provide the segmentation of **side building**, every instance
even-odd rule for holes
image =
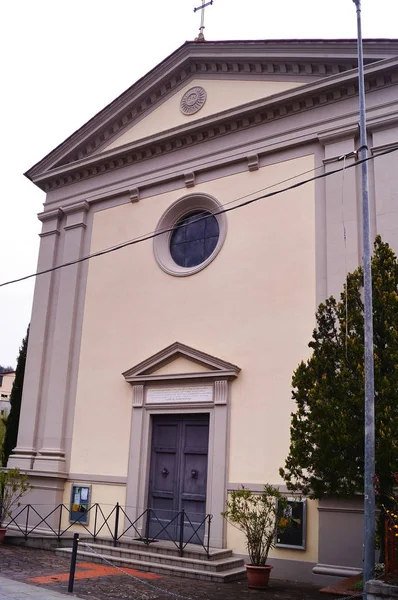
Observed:
[[[15,378],[15,372],[9,372],[0,374],[0,417],[6,417],[10,411],[10,397],[13,385]]]

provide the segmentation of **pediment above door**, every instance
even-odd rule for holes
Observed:
[[[233,379],[239,374],[240,368],[235,365],[217,357],[210,355],[178,342],[175,343],[165,348],[124,372],[123,375],[126,381],[132,384],[142,382],[150,383],[152,381],[168,381],[190,379]]]

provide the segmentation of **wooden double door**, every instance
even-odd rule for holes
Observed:
[[[149,538],[180,540],[182,524],[181,511],[185,510],[185,515],[182,536],[185,542],[198,543],[203,542],[205,527],[203,521],[206,515],[206,498],[209,432],[209,414],[185,414],[183,415],[161,415],[152,417],[152,438],[148,506],[151,510],[148,525]],[[198,532],[190,539],[196,528]]]

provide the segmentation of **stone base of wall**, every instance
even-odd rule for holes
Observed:
[[[398,598],[398,586],[394,586],[380,581],[372,580],[366,583],[365,587],[367,596],[367,600],[390,600]]]
[[[359,573],[362,569],[363,535],[363,497],[359,496],[351,498],[344,498],[326,497],[320,500],[318,505],[319,521],[319,544],[317,574],[345,577]],[[325,566],[330,572],[325,572]]]
[[[267,562],[274,567],[270,576],[276,579],[308,583],[314,583],[314,578],[312,573],[315,563],[311,562],[285,559],[270,558]]]
[[[338,583],[342,578],[346,578],[354,576],[359,574],[363,571],[361,569],[357,568],[335,565],[323,564],[317,563],[313,570],[313,582],[317,585],[326,587]]]

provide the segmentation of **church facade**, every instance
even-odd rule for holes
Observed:
[[[38,271],[51,270],[36,279],[18,443],[8,463],[29,472],[34,488],[27,502],[69,505],[74,485],[90,487],[90,502],[112,507],[119,501],[133,520],[150,506],[161,520],[184,508],[198,527],[206,515],[213,514],[210,545],[245,554],[244,539],[220,517],[228,492],[242,485],[258,492],[266,482],[284,487],[278,472],[288,454],[290,415],[295,408],[291,396],[291,375],[299,362],[308,357],[316,307],[329,295],[339,295],[347,272],[361,263],[360,172],[354,165],[359,144],[356,41],[350,40],[187,42],[26,173],[45,193]],[[372,236],[378,233],[398,251],[398,185],[397,154],[378,155],[398,145],[398,40],[365,40],[364,49],[367,99]],[[272,561],[280,576],[312,581],[313,573],[342,576],[361,569],[362,499],[306,501],[306,524],[301,545],[283,544],[272,551]],[[314,176],[340,171],[321,179]]]

